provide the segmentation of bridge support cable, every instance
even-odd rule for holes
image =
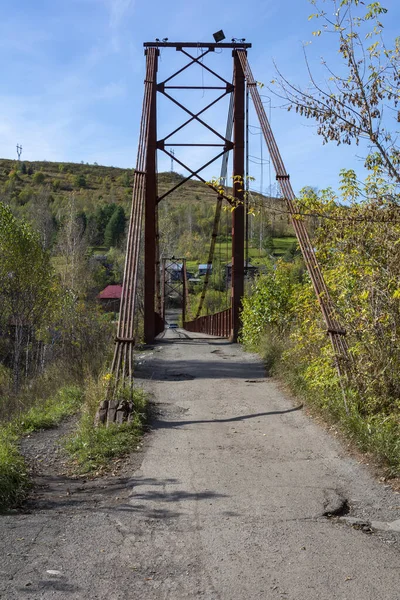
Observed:
[[[146,54],[146,73],[144,85],[144,94],[137,159],[133,185],[132,204],[127,241],[127,246],[120,309],[114,353],[111,369],[112,378],[109,383],[106,399],[102,402],[96,417],[98,422],[103,423],[122,422],[128,420],[133,408],[128,401],[120,402],[116,396],[119,389],[127,385],[131,386],[133,381],[133,358],[135,313],[137,305],[138,277],[138,270],[144,206],[146,197],[148,154],[147,150],[151,140],[151,123],[156,82],[157,62],[159,50],[149,47]]]
[[[335,355],[338,373],[342,385],[341,377],[347,373],[351,363],[347,342],[345,338],[346,333],[336,317],[335,310],[311,241],[303,221],[297,218],[299,212],[296,205],[296,198],[287,173],[269,122],[255,81],[245,51],[238,49],[237,54],[243,69],[246,80],[260,124],[276,173],[276,178],[279,184],[289,212],[291,216],[292,223],[309,274],[316,294]]]
[[[196,319],[200,317],[209,283],[214,257],[216,241],[218,234],[219,227],[222,208],[223,195],[219,194],[217,197],[212,234],[208,257],[207,264],[207,268],[205,276],[201,295],[195,318]],[[231,94],[228,114],[225,137],[227,140],[231,141],[232,137],[233,123],[233,96]],[[220,185],[226,188],[227,174],[229,154],[229,150],[227,150],[222,157],[222,164],[220,174]]]

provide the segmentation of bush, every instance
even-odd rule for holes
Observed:
[[[45,176],[43,172],[39,171],[35,173],[33,177],[33,182],[36,184],[43,184],[45,180]]]
[[[265,275],[259,276],[243,301],[241,339],[247,348],[258,351],[265,359],[269,370],[278,373],[288,381],[294,390],[303,396],[329,419],[335,421],[349,437],[355,441],[363,451],[373,452],[384,461],[393,475],[400,475],[400,292],[399,249],[400,226],[395,218],[398,208],[367,202],[344,208],[330,201],[328,205],[313,198],[312,212],[329,214],[329,219],[323,221],[314,241],[327,283],[342,324],[347,331],[347,341],[352,362],[345,381],[345,402],[338,377],[335,358],[310,279],[295,276],[296,266],[281,261]]]
[[[24,461],[18,450],[17,442],[18,438],[10,427],[0,429],[0,511],[7,509],[9,507],[17,505],[23,498],[27,490],[29,483],[26,466]]]
[[[281,334],[289,327],[292,317],[291,311],[293,306],[296,271],[292,264],[279,260],[268,272],[257,277],[250,289],[250,295],[243,297],[241,342],[250,350],[258,349],[267,329],[273,327]]]

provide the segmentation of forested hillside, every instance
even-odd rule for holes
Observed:
[[[121,246],[125,224],[130,211],[133,176],[133,170],[84,164],[40,162],[20,162],[2,159],[0,163],[0,199],[11,208],[14,215],[27,221],[39,232],[45,246],[49,248],[53,246],[67,214],[71,214],[71,206],[85,232],[88,245],[96,247]],[[205,260],[214,217],[215,193],[201,182],[189,181],[174,192],[160,204],[160,251],[165,255],[179,254],[193,260]],[[249,219],[250,245],[258,250],[262,257],[271,244],[270,238],[293,235],[280,199],[261,197],[255,193],[253,202],[256,206],[255,214]],[[158,179],[160,196],[183,178],[178,173],[160,173]],[[225,239],[230,237],[230,218],[227,213],[222,220],[220,234]]]

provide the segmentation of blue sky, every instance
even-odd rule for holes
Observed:
[[[16,157],[15,145],[21,143],[25,160],[79,161],[134,168],[142,102],[144,69],[143,42],[165,37],[172,41],[212,41],[212,33],[222,27],[228,40],[243,37],[253,44],[248,56],[256,79],[266,83],[274,78],[274,59],[288,78],[305,86],[308,82],[302,52],[302,43],[312,41],[307,50],[312,64],[318,71],[321,53],[330,60],[337,61],[337,52],[332,40],[313,40],[312,32],[316,27],[307,17],[314,10],[307,0],[247,0],[187,2],[179,0],[145,2],[137,0],[21,0],[17,1],[1,0],[2,18],[0,24],[0,63],[2,76],[0,86],[0,158]],[[305,185],[337,187],[339,169],[361,166],[358,156],[363,151],[354,147],[324,146],[311,123],[279,108],[280,101],[272,96],[271,121],[284,160],[296,191]],[[160,101],[159,119],[160,134],[185,116],[170,105]],[[164,49],[161,56],[159,78],[166,76],[183,60],[175,51]],[[400,22],[400,3],[396,0],[382,3],[390,10],[390,18],[386,19],[388,37],[398,34],[395,24]],[[229,50],[211,57],[210,65],[230,78],[231,59]],[[206,158],[205,150],[176,150],[180,157],[194,168]],[[223,132],[225,128],[226,104],[210,113],[210,120]],[[205,94],[192,92],[194,106],[199,107],[213,98],[210,92]],[[259,157],[261,153],[260,138],[253,128],[251,155]],[[211,84],[211,78],[197,69],[192,76],[196,86],[204,82]],[[261,182],[260,167],[252,162],[255,189],[259,189]],[[262,177],[264,192],[271,181],[267,163]],[[159,156],[159,170],[169,170],[171,161]],[[207,178],[219,175],[219,164],[204,172]],[[207,140],[203,132],[199,131],[202,141]],[[267,151],[263,148],[263,158],[267,159]]]

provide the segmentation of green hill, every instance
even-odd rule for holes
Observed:
[[[29,221],[41,232],[45,225],[49,231],[47,236],[49,247],[57,238],[57,232],[67,213],[72,210],[81,218],[92,246],[103,246],[107,240],[105,230],[115,206],[121,206],[127,219],[130,212],[134,170],[96,165],[39,161],[30,162],[0,159],[0,200],[9,204],[16,215]],[[202,182],[190,180],[176,190],[159,204],[160,251],[167,255],[185,255],[188,259],[202,261],[206,259],[213,223],[216,194]],[[293,232],[282,209],[282,200],[275,198],[266,198],[256,194],[254,200],[258,206],[254,215],[249,216],[249,236],[250,256],[264,256],[272,251],[277,254],[282,253],[293,243]],[[230,210],[222,214],[219,236],[219,248],[221,256],[229,255],[230,233]],[[166,172],[158,174],[158,189],[160,196],[182,179],[182,175]],[[108,246],[111,239],[108,235]]]

